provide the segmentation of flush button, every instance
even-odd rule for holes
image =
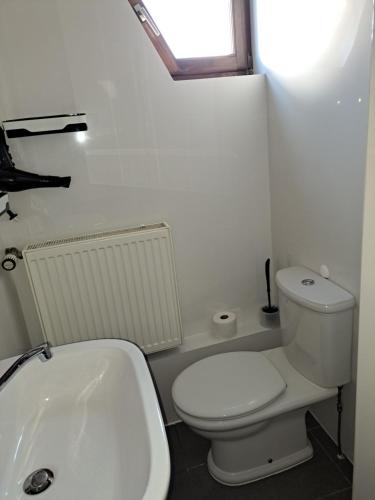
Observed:
[[[301,281],[302,285],[307,286],[311,286],[315,284],[315,281],[312,279],[304,279]]]

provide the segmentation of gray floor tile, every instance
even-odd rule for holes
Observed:
[[[208,499],[231,500],[351,500],[351,490],[352,466],[348,460],[342,461],[337,459],[336,455],[337,451],[334,443],[311,415],[307,413],[306,424],[315,452],[314,458],[308,462],[291,470],[264,480],[241,487],[232,488],[221,485],[212,479],[207,470],[206,463],[209,441],[192,432],[186,425],[180,424],[166,428],[170,446],[172,466],[172,476],[170,492],[168,500],[204,500]]]
[[[168,427],[167,433],[168,435],[171,454],[171,459],[176,473],[193,468],[206,463],[210,445],[209,441],[201,437],[192,431],[189,427],[184,424],[179,424],[177,425]]]
[[[306,426],[308,430],[314,429],[316,428],[320,428],[320,425],[310,412],[307,412],[306,415],[305,419],[306,421]]]
[[[198,435],[194,432],[186,425],[183,424],[178,426],[179,439],[182,443],[183,454],[184,462],[187,468],[189,468],[206,463],[207,459],[207,455],[210,447],[210,441]]]
[[[352,489],[350,488],[332,494],[330,495],[316,500],[352,500]]]
[[[172,475],[169,489],[169,493],[166,500],[191,500],[193,499],[192,495],[192,491],[191,478],[187,471],[176,473],[172,473]]]
[[[342,472],[350,485],[352,484],[353,471],[353,467],[351,463],[348,459],[343,460],[337,459],[337,447],[328,434],[319,426],[318,428],[315,428],[309,431],[310,435],[312,435],[318,443],[329,456],[331,459]]]
[[[166,432],[168,440],[170,455],[171,462],[172,476],[178,471],[178,455],[181,449],[181,444],[179,440],[178,431],[177,432],[178,425],[175,425],[166,427]]]
[[[190,468],[181,473],[177,473],[171,489],[169,500],[183,500],[187,499],[202,500],[251,500],[313,500],[322,499],[331,494],[348,495],[347,486],[347,481],[339,470],[315,440],[312,438],[315,454],[312,460],[283,473],[245,486],[232,488],[221,485],[211,478],[205,465]],[[333,500],[347,500],[347,496],[338,497]],[[183,430],[181,434],[185,437],[192,437]]]

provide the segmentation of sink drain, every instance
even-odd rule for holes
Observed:
[[[49,488],[53,481],[54,475],[52,471],[48,469],[38,469],[29,475],[24,482],[23,487],[24,492],[29,495],[36,495],[44,491]]]

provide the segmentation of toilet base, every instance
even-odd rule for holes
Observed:
[[[310,443],[303,449],[286,457],[276,460],[271,463],[264,464],[257,467],[242,471],[236,472],[228,472],[223,470],[218,467],[213,460],[211,450],[209,452],[207,460],[209,473],[218,482],[227,486],[239,486],[260,480],[273,475],[283,472],[288,469],[292,468],[309,460],[313,457],[313,449]]]
[[[235,430],[231,432],[211,434],[211,447],[208,457],[208,469],[213,478],[223,484],[230,486],[236,486],[259,480],[268,476],[276,474],[308,460],[313,457],[313,449],[307,435],[305,421],[305,413],[308,408],[303,408],[279,416],[247,428]]]

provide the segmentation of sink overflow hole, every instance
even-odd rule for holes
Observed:
[[[229,318],[229,316],[225,314],[223,315],[222,316],[221,314],[220,319],[224,320]]]
[[[24,492],[29,495],[36,495],[43,492],[50,487],[54,479],[54,475],[52,471],[48,469],[38,469],[29,475],[24,482],[23,487]]]

